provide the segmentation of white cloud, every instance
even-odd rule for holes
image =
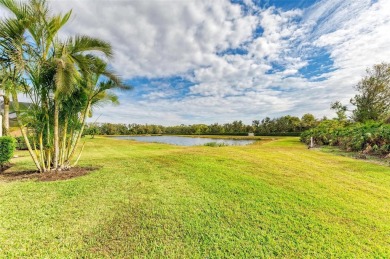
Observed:
[[[81,1],[71,0],[67,1],[51,0],[53,9],[65,11],[72,8],[74,14],[63,35],[78,33],[101,38],[111,42],[115,50],[115,58],[112,62],[113,69],[126,78],[147,77],[153,79],[172,76],[179,76],[193,83],[183,96],[181,85],[170,85],[166,81],[146,86],[142,94],[135,96],[135,93],[120,93],[122,105],[97,110],[96,114],[103,113],[100,121],[153,123],[171,124],[224,122],[241,119],[247,122],[267,116],[279,116],[283,114],[301,115],[310,112],[318,116],[330,114],[329,106],[332,101],[339,100],[346,102],[354,95],[353,87],[364,73],[366,68],[376,63],[390,60],[390,0],[379,0],[373,4],[370,0],[320,0],[305,10],[297,9],[285,11],[277,7],[261,8],[249,0],[244,1],[250,11],[245,13],[240,5],[224,0],[209,1],[203,0],[104,1],[86,0]],[[333,70],[327,70],[310,78],[300,74],[300,70],[310,64],[317,54],[325,49],[334,63],[321,65],[323,69],[330,66]],[[239,47],[244,53],[237,55],[225,51]],[[255,36],[255,29],[263,27],[263,34]]]
[[[225,0],[208,1],[96,1],[55,1],[55,9],[66,10],[72,5],[75,17],[73,22],[67,28],[67,33],[81,33],[109,40],[113,45],[116,51],[116,59],[113,64],[114,68],[126,77],[139,76],[157,77],[168,76],[182,73],[200,66],[209,65],[217,51],[222,51],[228,48],[235,48],[251,38],[252,32],[257,22],[257,17],[243,14],[239,5],[234,5]]]
[[[349,14],[348,19],[336,31],[321,35],[315,43],[317,46],[326,47],[330,50],[336,68],[347,69],[352,69],[356,67],[366,66],[370,66],[374,63],[390,57],[390,50],[388,47],[390,40],[390,2],[382,0],[374,4],[369,8],[358,14],[355,13]]]

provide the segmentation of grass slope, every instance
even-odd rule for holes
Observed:
[[[308,149],[295,138],[284,138],[280,140],[241,147],[178,147],[169,145],[98,138],[88,141],[82,163],[86,166],[103,166],[100,170],[79,178],[56,182],[0,182],[0,255],[4,257],[114,257],[259,257],[390,257],[390,168]],[[31,163],[26,156],[14,160],[18,168],[30,168]]]

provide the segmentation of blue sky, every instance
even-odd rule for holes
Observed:
[[[245,0],[239,1],[213,0],[100,0],[66,1],[52,0],[53,11],[65,11],[73,8],[73,17],[63,32],[63,36],[79,33],[97,37],[110,41],[115,49],[115,58],[110,61],[112,68],[128,82],[134,86],[134,90],[127,92],[118,92],[121,104],[117,106],[108,105],[94,109],[93,121],[99,116],[98,122],[135,123],[150,123],[168,125],[241,121],[249,124],[253,120],[290,114],[300,116],[309,112],[318,117],[335,115],[329,108],[332,101],[339,100],[347,104],[355,93],[353,87],[365,73],[365,69],[377,63],[390,61],[390,0]]]

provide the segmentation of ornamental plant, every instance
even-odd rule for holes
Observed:
[[[0,137],[0,170],[2,171],[5,164],[9,162],[9,161],[12,157],[15,149],[15,139],[11,137],[6,136],[4,137]]]
[[[71,11],[64,14],[52,13],[47,0],[28,0],[24,1],[8,0],[0,0],[0,7],[8,10],[10,15],[0,17],[0,71],[1,87],[7,98],[11,98],[17,121],[27,149],[38,171],[45,172],[67,170],[76,165],[80,158],[83,147],[79,145],[85,126],[87,117],[91,115],[95,106],[107,102],[118,103],[117,97],[111,90],[116,88],[129,89],[129,87],[123,84],[122,80],[109,69],[108,62],[113,55],[112,47],[108,42],[95,38],[83,35],[71,35],[67,38],[59,37],[61,31],[71,16]],[[28,107],[24,108],[18,100],[19,93],[25,94],[28,98]]]

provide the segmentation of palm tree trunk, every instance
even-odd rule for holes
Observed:
[[[66,147],[67,133],[68,122],[68,118],[66,116],[63,131],[62,144],[60,152],[60,168],[64,168],[64,164],[66,151]]]
[[[80,158],[84,148],[85,144],[85,141],[82,146],[79,154],[75,162],[72,166],[75,167],[77,164]]]
[[[80,140],[85,127],[86,118],[87,118],[91,105],[90,101],[87,106],[83,115],[82,122],[81,120],[82,125],[80,130],[77,135],[76,140],[73,146],[69,156],[68,155],[67,161],[70,165],[70,161],[73,157],[75,153],[76,149],[77,146]]]
[[[46,143],[47,146],[50,146],[51,141],[50,126],[50,119],[48,105],[47,103],[46,108],[46,117],[47,121],[46,130],[47,130]],[[45,152],[46,158],[46,170],[49,171],[51,170],[51,149],[49,148],[47,148]]]
[[[3,123],[4,127],[4,135],[7,136],[9,135],[9,110],[10,100],[8,94],[5,94],[3,98],[4,98],[4,119]]]
[[[41,167],[38,159],[30,144],[27,134],[26,129],[20,119],[20,108],[18,100],[17,93],[16,92],[12,92],[12,97],[14,109],[16,113],[17,121],[24,139],[30,155],[32,158],[34,163],[39,171],[42,172],[42,168]]]
[[[72,144],[73,142],[74,135],[74,131],[75,130],[71,129],[68,139],[66,150],[66,154],[65,159],[66,157],[65,163],[68,164],[67,159],[68,158],[71,151]]]
[[[45,153],[43,147],[43,132],[41,132],[39,136],[39,140],[40,154],[40,160],[43,171],[46,172],[47,170],[45,164]]]
[[[54,100],[54,153],[53,166],[54,170],[57,170],[58,168],[59,154],[59,105],[58,100]]]

